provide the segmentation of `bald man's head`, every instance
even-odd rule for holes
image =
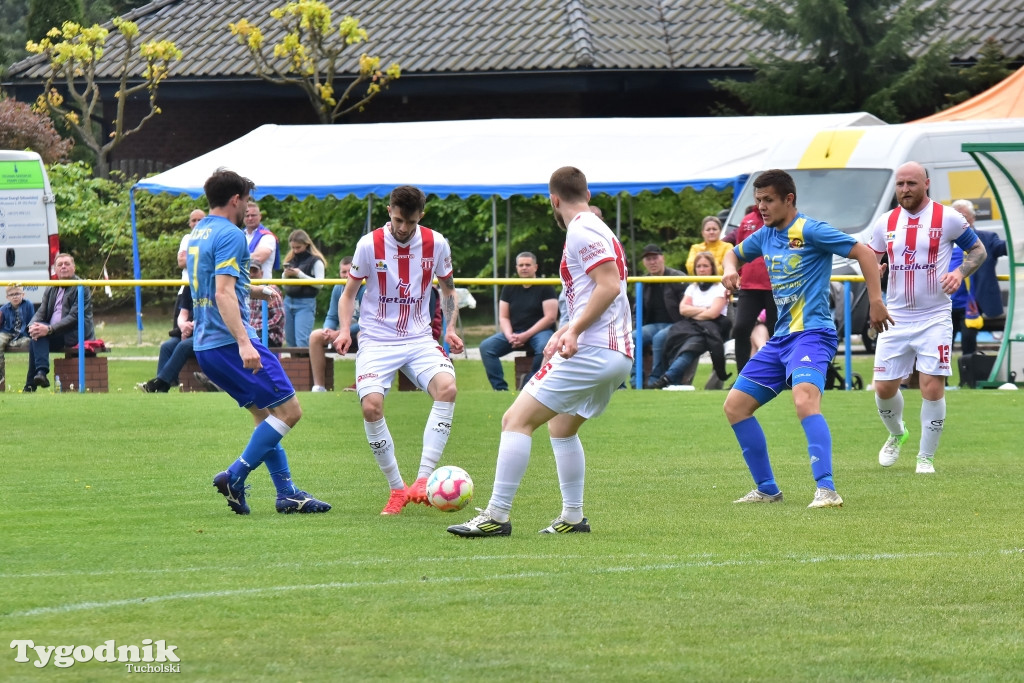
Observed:
[[[896,172],[895,187],[895,193],[897,201],[902,208],[912,214],[917,214],[927,206],[930,182],[923,166],[917,162],[907,162],[899,167]]]

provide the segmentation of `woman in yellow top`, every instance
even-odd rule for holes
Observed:
[[[705,216],[702,221],[702,234],[705,241],[691,246],[686,263],[687,274],[694,275],[694,262],[698,254],[702,252],[710,252],[714,258],[716,265],[716,272],[722,272],[722,262],[727,251],[734,246],[721,240],[722,222],[715,216]]]

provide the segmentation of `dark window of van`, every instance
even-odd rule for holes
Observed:
[[[797,191],[797,209],[811,218],[828,222],[839,230],[849,233],[856,233],[867,227],[881,204],[888,205],[889,197],[884,197],[892,174],[892,169],[805,169],[801,170],[786,170],[794,179]],[[753,176],[745,187],[735,205],[741,207],[753,205]],[[732,215],[740,219],[743,214],[737,211]]]

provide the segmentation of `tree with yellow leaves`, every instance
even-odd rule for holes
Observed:
[[[229,25],[230,31],[247,48],[261,78],[273,84],[298,86],[305,92],[321,123],[331,123],[351,111],[360,110],[402,73],[397,62],[381,69],[381,58],[363,53],[358,57],[358,73],[340,95],[336,94],[334,84],[336,79],[347,74],[340,73],[342,59],[350,46],[366,42],[369,36],[354,17],[346,16],[335,26],[330,8],[321,0],[296,0],[271,11],[270,15],[284,31],[283,37],[268,51],[261,28],[245,19]]]
[[[100,88],[97,82],[97,69],[107,49],[109,30],[99,25],[85,27],[73,22],[64,22],[61,28],[52,28],[40,42],[29,41],[26,46],[27,52],[46,55],[49,68],[42,95],[36,100],[37,111],[47,111],[70,126],[81,140],[97,156],[93,174],[99,177],[109,176],[109,153],[128,137],[137,132],[160,111],[156,99],[159,85],[168,75],[172,63],[183,55],[173,42],[152,40],[138,45],[138,24],[118,18],[113,20],[113,25],[123,44],[118,46],[119,74],[118,90],[114,93],[117,104],[111,132],[105,138],[101,131],[103,110]],[[125,122],[125,106],[129,96],[148,90],[149,111],[130,129]],[[141,82],[129,86],[129,80],[142,65]],[[58,90],[58,85],[63,89],[68,98]]]

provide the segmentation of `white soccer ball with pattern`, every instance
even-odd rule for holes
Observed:
[[[441,511],[452,512],[464,508],[472,499],[474,488],[473,481],[464,469],[454,466],[443,466],[436,469],[427,481],[426,491],[429,504]]]

